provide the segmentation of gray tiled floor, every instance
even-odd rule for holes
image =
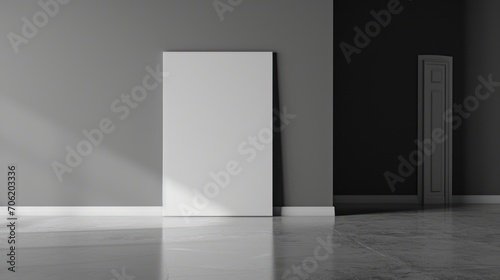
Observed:
[[[0,280],[126,280],[187,279],[219,280],[230,279],[296,279],[500,279],[500,205],[483,205],[452,208],[341,216],[335,218],[303,217],[265,218],[192,218],[187,221],[181,218],[135,217],[22,217],[19,224],[18,265],[16,273],[7,272],[5,260],[7,231],[4,225],[0,230],[0,246],[2,254],[0,268]]]

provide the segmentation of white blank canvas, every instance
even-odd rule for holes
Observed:
[[[272,216],[272,52],[164,52],[163,57],[163,69],[165,73],[163,87],[163,216]]]

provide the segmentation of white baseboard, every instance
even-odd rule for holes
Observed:
[[[335,208],[333,207],[274,207],[273,212],[274,212],[274,216],[323,216],[334,217],[335,215]]]
[[[46,207],[16,206],[16,216],[162,216],[162,207],[133,207],[135,206],[127,207],[79,207]],[[7,206],[2,206],[0,211],[0,216],[4,216],[8,215],[7,210]]]
[[[131,206],[121,207],[108,207],[104,206],[94,207],[50,207],[38,206],[34,207],[30,206],[16,206],[16,216],[162,216],[162,206],[140,207]],[[417,203],[416,196],[338,196],[333,198],[335,203]],[[273,207],[274,216],[335,216],[335,207]],[[454,195],[452,200],[454,204],[500,204],[500,195]],[[0,216],[7,216],[7,206],[0,206]]]
[[[500,195],[454,195],[452,199],[453,204],[500,204]]]
[[[16,206],[16,216],[97,216],[162,216],[162,207],[109,207],[50,207],[38,206],[34,207],[30,206]],[[335,216],[335,211],[334,207],[274,207],[274,216]],[[0,209],[0,216],[4,216],[8,215],[6,206],[2,206]]]

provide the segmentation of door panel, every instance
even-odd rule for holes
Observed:
[[[452,75],[451,71],[452,63],[451,58],[439,56],[419,56],[419,140],[432,146],[429,153],[422,152],[423,157],[422,166],[419,166],[418,178],[419,182],[419,194],[424,204],[447,204],[451,199],[451,124],[445,121],[445,114],[447,110],[451,110],[452,100],[452,89],[451,84]],[[441,141],[437,136],[443,134],[445,141]]]
[[[430,175],[431,179],[431,185],[430,192],[434,194],[444,195],[444,159],[443,161],[444,154],[443,143],[435,143],[434,153],[431,156],[431,163],[430,163],[432,171]],[[444,96],[443,91],[431,91],[430,95],[431,103],[431,123],[430,130],[437,129],[444,129],[444,120],[441,118],[444,114]],[[432,131],[429,131],[430,135],[432,135]]]

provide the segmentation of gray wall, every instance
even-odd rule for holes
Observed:
[[[24,16],[32,21],[33,14],[42,9],[35,1],[3,1],[0,5],[0,33],[3,37],[0,41],[0,154],[2,170],[1,179],[5,182],[6,164],[17,163],[19,170],[18,204],[28,206],[161,206],[162,95],[161,86],[151,92],[123,121],[109,108],[113,101],[142,83],[142,78],[148,74],[144,67],[161,64],[162,52],[168,50],[267,50],[278,53],[278,73],[281,105],[297,116],[282,132],[284,194],[283,201],[285,206],[332,206],[333,76],[333,1],[327,0],[245,0],[231,12],[226,12],[221,22],[210,0],[141,1],[123,0],[75,0],[60,6],[60,10],[25,44],[19,45],[19,53],[15,53],[7,35],[11,32],[21,35]],[[114,131],[104,135],[103,140],[72,172],[64,174],[62,183],[58,181],[51,165],[55,161],[64,163],[66,145],[74,148],[84,137],[80,131],[96,128],[102,118],[109,118],[115,126]],[[0,203],[5,206],[6,200],[2,190]]]

